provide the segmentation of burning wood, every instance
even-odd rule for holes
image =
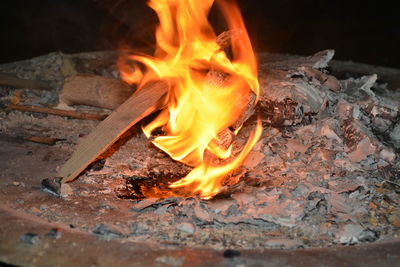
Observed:
[[[374,75],[338,80],[329,70],[334,51],[326,50],[309,57],[300,57],[272,62],[261,61],[258,66],[259,92],[251,86],[253,79],[236,77],[241,69],[232,67],[235,62],[235,38],[229,33],[223,33],[216,46],[215,36],[206,39],[212,48],[211,56],[189,69],[199,75],[193,82],[211,96],[229,89],[233,80],[241,86],[240,98],[228,98],[234,105],[226,108],[240,111],[227,119],[220,109],[210,109],[211,116],[202,118],[201,109],[215,100],[199,93],[198,97],[211,101],[196,103],[183,91],[175,92],[179,85],[185,85],[174,72],[165,74],[173,64],[159,59],[170,59],[166,50],[178,50],[184,54],[194,46],[177,47],[175,43],[158,50],[155,57],[134,57],[152,69],[153,79],[144,79],[145,72],[132,75],[122,74],[127,81],[139,83],[140,90],[133,94],[96,127],[93,121],[69,120],[57,116],[29,115],[13,110],[1,111],[0,129],[9,135],[40,136],[44,131],[55,138],[62,135],[63,139],[52,146],[39,146],[48,149],[45,155],[40,154],[40,160],[54,167],[75,149],[73,155],[59,172],[65,182],[74,179],[86,168],[80,179],[73,183],[59,183],[58,179],[44,179],[41,190],[63,198],[60,202],[51,201],[50,208],[35,207],[30,198],[20,201],[28,194],[19,194],[15,205],[50,221],[62,222],[106,239],[115,239],[124,242],[131,240],[148,240],[164,244],[203,245],[219,247],[258,248],[275,247],[288,248],[326,246],[337,244],[352,244],[388,239],[399,234],[399,164],[398,150],[400,146],[399,105],[400,94],[389,90]],[[192,136],[172,126],[190,121],[185,117],[178,119],[179,108],[190,110],[189,114],[196,114],[195,121],[217,121],[222,118],[223,126],[217,125],[201,149],[196,147],[183,155],[176,153],[162,142],[174,138],[176,133],[183,135],[177,144],[186,143],[192,144]],[[120,87],[121,82],[95,76],[82,76],[76,73],[87,73],[87,69],[78,67],[79,57],[95,62],[94,57],[77,55],[54,59],[54,55],[49,55],[53,61],[64,62],[63,77],[54,80],[57,85],[67,76],[60,98],[73,86],[71,95],[74,100],[82,89],[96,92],[93,81],[102,80]],[[156,146],[151,145],[146,136],[132,130],[130,139],[111,155],[94,166],[87,167],[129,128],[151,113],[161,109],[159,113],[147,118],[141,124]],[[198,188],[179,186],[193,183],[184,179],[192,175],[202,178],[205,171],[216,171],[217,191],[213,188],[202,191]],[[19,97],[26,104],[44,105],[58,98],[57,91],[51,91],[51,95],[36,95],[26,91]],[[112,76],[111,60],[90,75],[104,73],[108,77]],[[213,155],[209,150],[231,151],[229,159]],[[184,127],[189,133],[208,128],[204,124]],[[240,163],[220,174],[217,168],[236,161]],[[19,189],[23,183],[12,180],[7,188]],[[1,100],[8,104],[11,96],[3,94]],[[192,151],[199,152],[200,157],[188,158]],[[75,148],[78,138],[85,135],[85,139]],[[181,108],[177,96],[185,96]],[[124,96],[114,102],[114,106],[123,101]],[[83,104],[93,104],[88,96]],[[121,86],[121,91],[130,91],[129,87]],[[159,119],[148,126],[156,115]],[[76,208],[73,203],[86,203]],[[1,194],[2,199],[13,194]],[[256,119],[259,113],[263,124]],[[216,64],[222,58],[223,66]],[[168,154],[181,161],[174,161]],[[193,164],[194,170],[185,163]],[[4,171],[7,178],[8,165]]]
[[[92,132],[77,148],[75,152],[66,164],[61,169],[58,174],[59,176],[63,178],[63,182],[71,181],[74,179],[91,163],[133,125],[148,115],[157,110],[157,104],[166,92],[166,85],[161,82],[157,82],[149,84],[133,95],[120,106],[109,116],[97,126],[95,131]]]
[[[256,74],[256,61],[238,9],[235,5],[221,5],[227,16],[228,25],[241,33],[240,38],[233,38],[227,34],[219,36],[219,45],[207,20],[207,14],[212,2],[205,4],[196,4],[183,1],[176,5],[154,1],[149,4],[159,15],[161,23],[158,33],[158,46],[154,58],[142,56],[134,56],[130,58],[144,64],[147,68],[145,74],[137,67],[133,73],[122,72],[123,77],[127,82],[139,84],[139,93],[145,83],[152,80],[166,80],[169,84],[169,92],[166,100],[168,109],[161,112],[155,120],[144,128],[148,137],[157,127],[162,127],[167,136],[157,137],[152,141],[155,145],[166,152],[173,158],[195,167],[185,178],[171,185],[172,187],[191,186],[194,193],[199,193],[205,198],[210,198],[218,192],[223,178],[239,167],[261,134],[261,125],[257,125],[257,130],[250,137],[242,152],[234,159],[220,166],[212,166],[203,159],[206,150],[222,160],[231,156],[230,147],[224,148],[214,141],[220,132],[235,124],[237,129],[252,113],[252,107],[256,98],[251,94],[258,94],[259,90]],[[64,182],[72,180],[92,161],[112,143],[124,131],[134,124],[126,120],[124,127],[120,127],[101,142],[93,142],[92,138],[98,138],[101,132],[107,130],[105,122],[99,125],[95,133],[90,136],[59,173]],[[230,61],[222,50],[226,48],[228,42],[230,43],[234,60]],[[81,155],[88,147],[95,148],[89,156],[81,158]],[[113,112],[114,120],[127,115],[120,112]],[[170,17],[171,12],[177,12],[178,20],[186,20],[176,24],[175,17]],[[196,16],[187,16],[187,11],[198,12]],[[201,73],[208,69],[211,69],[206,76]],[[60,99],[68,100],[61,94]],[[123,106],[130,107],[125,101]],[[175,37],[180,38],[178,44]],[[206,27],[209,32],[203,32]]]
[[[249,117],[247,110],[250,102],[254,106],[255,100],[251,94],[259,95],[256,60],[237,5],[221,1],[220,6],[232,33],[221,35],[218,42],[212,28],[207,20],[207,15],[214,1],[199,3],[180,1],[168,3],[160,1],[150,1],[149,6],[154,9],[160,20],[160,24],[156,34],[157,40],[157,47],[154,57],[146,56],[131,56],[130,59],[142,63],[146,68],[144,73],[137,67],[133,73],[123,72],[123,78],[128,82],[140,85],[145,81],[156,79],[166,80],[169,84],[169,92],[167,100],[167,109],[160,113],[156,119],[144,128],[145,133],[149,137],[155,129],[161,127],[165,134],[154,139],[153,144],[167,153],[174,159],[194,167],[191,173],[181,180],[174,183],[171,187],[186,187],[195,194],[199,194],[205,198],[210,198],[218,192],[224,177],[238,168],[257,141],[261,133],[261,125],[258,125],[254,133],[250,137],[242,152],[228,162],[217,165],[205,161],[204,153],[208,152],[220,159],[226,159],[231,157],[231,150],[218,146],[218,142],[214,142],[220,132],[233,125],[239,120],[243,120]],[[232,54],[232,61],[225,52],[230,42]],[[240,34],[239,39],[233,36],[235,32]],[[244,114],[244,119],[239,118]]]

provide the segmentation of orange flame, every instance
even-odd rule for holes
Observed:
[[[148,138],[156,128],[162,127],[166,135],[155,138],[153,144],[170,155],[173,159],[195,167],[186,177],[172,184],[172,188],[185,186],[192,189],[193,193],[199,194],[203,198],[210,198],[220,191],[222,180],[240,166],[261,135],[261,123],[259,122],[255,130],[238,156],[222,166],[213,166],[203,158],[205,151],[209,151],[218,158],[225,159],[231,157],[232,146],[225,148],[218,144],[219,139],[218,134],[235,123],[246,108],[247,103],[242,103],[253,93],[258,96],[259,88],[257,77],[257,63],[251,44],[237,5],[229,1],[217,1],[226,19],[230,30],[241,33],[239,38],[231,38],[231,46],[233,57],[231,61],[216,41],[216,36],[207,19],[208,14],[215,0],[150,0],[148,4],[157,13],[160,23],[156,31],[157,46],[154,56],[140,55],[130,56],[134,61],[142,63],[147,69],[143,72],[136,66],[134,73],[121,70],[123,79],[128,82],[137,84],[139,88],[151,80],[166,80],[169,85],[169,92],[166,100],[168,107],[159,114],[157,118],[143,129]],[[209,75],[213,73],[223,73],[223,78]]]

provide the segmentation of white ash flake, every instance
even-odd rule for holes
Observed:
[[[102,204],[95,209],[92,219],[82,223],[81,230],[124,241],[141,241],[180,245],[249,248],[287,248],[327,246],[337,243],[346,245],[387,239],[400,234],[399,160],[397,151],[400,147],[399,94],[393,94],[377,82],[377,75],[371,75],[343,80],[338,84],[329,86],[320,81],[320,76],[331,79],[333,83],[337,80],[324,69],[334,54],[332,50],[327,50],[310,57],[264,64],[260,71],[261,85],[268,81],[270,73],[263,70],[279,70],[280,76],[266,89],[271,91],[271,99],[281,100],[285,97],[295,96],[307,110],[315,113],[307,120],[286,120],[283,127],[266,125],[261,139],[246,160],[240,173],[241,183],[224,187],[224,194],[208,201],[192,197],[167,197],[160,199],[155,197],[138,200],[117,200],[116,193],[124,190],[128,179],[139,181],[154,179],[155,188],[158,178],[169,179],[182,177],[191,169],[174,161],[156,148],[140,133],[136,133],[112,155],[107,158],[101,170],[88,170],[78,180],[64,188],[66,200],[77,206],[84,201],[94,201],[98,198]],[[97,122],[65,119],[51,115],[42,116],[0,111],[0,132],[11,135],[42,134],[66,140],[55,145],[59,148],[71,153],[79,137],[88,133],[94,128]],[[57,65],[49,78],[59,85],[64,77],[60,72],[63,55],[52,54],[50,61]],[[256,122],[250,118],[234,142],[234,151],[238,151]],[[35,94],[27,90],[28,104],[36,104],[53,100],[57,93],[50,97]],[[127,201],[130,208],[123,218],[114,215],[122,201]],[[161,258],[154,260],[160,264],[181,265],[181,259]],[[2,65],[0,70],[13,73],[16,65]],[[0,98],[3,102],[9,100],[10,95]],[[54,219],[58,214],[49,214],[47,218]],[[296,87],[299,91],[295,94],[289,90]],[[285,88],[280,92],[274,92],[274,88]],[[71,75],[79,69],[67,71]],[[29,73],[22,73],[24,77],[31,77]],[[29,61],[27,66],[37,66]],[[101,224],[102,219],[109,224]]]

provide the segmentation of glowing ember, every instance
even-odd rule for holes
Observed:
[[[247,155],[260,137],[262,128],[260,122],[243,149],[235,159],[231,158],[231,145],[227,148],[218,144],[219,139],[218,134],[236,122],[245,110],[247,103],[242,99],[248,99],[252,93],[258,95],[259,87],[257,77],[257,66],[255,57],[244,25],[238,7],[230,1],[218,1],[217,3],[225,16],[230,30],[241,33],[239,38],[231,38],[231,46],[233,57],[231,61],[216,41],[216,36],[207,19],[208,13],[215,0],[150,0],[149,5],[157,13],[160,23],[156,33],[157,44],[154,56],[134,55],[129,58],[141,63],[147,68],[143,73],[136,65],[134,72],[122,72],[122,76],[126,82],[137,84],[139,89],[150,80],[163,80],[169,83],[169,92],[166,100],[168,108],[161,112],[156,119],[144,128],[145,136],[150,137],[152,131],[160,127],[166,135],[157,137],[153,141],[154,145],[166,152],[174,159],[194,167],[192,171],[184,178],[172,184],[173,188],[184,186],[204,198],[210,198],[220,191],[222,180],[241,165]],[[226,159],[227,163],[216,166],[211,164],[211,160],[205,160],[204,154],[208,151],[217,158]],[[223,78],[214,77],[213,73],[220,73]]]

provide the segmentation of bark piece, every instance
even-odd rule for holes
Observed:
[[[129,98],[103,121],[79,144],[72,156],[59,171],[58,176],[63,178],[62,182],[68,182],[73,180],[91,163],[111,145],[124,133],[136,123],[159,108],[157,104],[163,96],[167,93],[168,87],[164,82],[156,82],[148,84]]]
[[[307,66],[305,66],[300,68],[300,69],[308,78],[313,79],[314,79],[319,82],[322,86],[326,88],[336,92],[340,91],[341,87],[341,85],[339,81],[333,76],[327,74],[317,69],[312,68]]]
[[[117,79],[93,75],[84,75],[80,74],[66,79],[62,90],[59,95],[59,106],[67,105],[68,106],[77,104],[80,105],[85,105],[111,109],[115,109],[125,101],[134,91],[129,85]]]

